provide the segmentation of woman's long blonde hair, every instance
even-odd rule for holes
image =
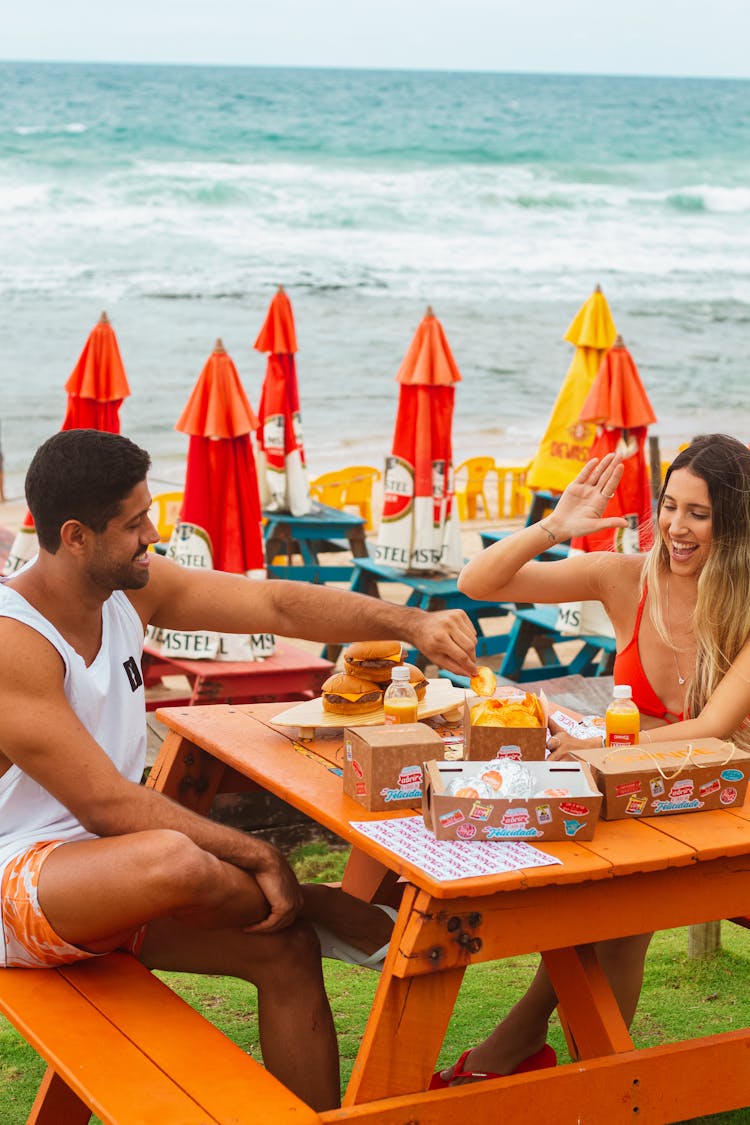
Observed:
[[[721,434],[699,436],[675,458],[667,472],[657,505],[657,522],[672,472],[685,468],[706,482],[711,503],[712,535],[709,556],[698,578],[698,592],[692,619],[697,646],[693,672],[688,678],[685,706],[685,716],[697,716],[750,637],[750,449],[735,438]],[[648,583],[650,616],[658,633],[667,645],[672,645],[662,611],[664,585],[670,569],[669,550],[658,534],[644,569],[644,581]],[[750,725],[746,720],[732,736],[738,744],[750,750]]]

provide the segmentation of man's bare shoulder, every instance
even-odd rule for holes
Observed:
[[[182,583],[189,580],[189,575],[185,574],[186,569],[175,562],[154,552],[149,555],[149,580],[143,588],[124,591],[145,624],[153,618],[162,604],[179,590]]]
[[[24,677],[35,680],[55,674],[62,681],[64,673],[64,663],[61,655],[52,642],[34,627],[13,618],[0,616],[0,690]]]

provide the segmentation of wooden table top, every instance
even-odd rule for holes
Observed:
[[[331,760],[331,740],[299,743],[268,724],[285,703],[236,705],[214,705],[209,707],[173,708],[156,713],[166,725],[236,771],[255,781],[435,898],[491,895],[498,892],[607,879],[689,865],[720,857],[750,854],[750,795],[743,808],[666,816],[635,821],[600,821],[592,841],[535,844],[535,848],[562,859],[562,865],[525,869],[497,875],[438,882],[403,857],[398,856],[353,829],[351,822],[405,815],[403,810],[393,814],[369,812],[343,793],[342,779],[306,754],[311,751]]]

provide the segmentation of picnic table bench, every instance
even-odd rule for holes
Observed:
[[[65,966],[41,969],[0,969],[0,1010],[49,1065],[27,1122],[37,1125],[87,1125],[93,1112],[107,1125],[235,1125],[250,1120],[267,1125],[304,1124],[319,1121],[318,1115],[128,953],[115,953]]]
[[[510,610],[515,620],[510,632],[506,651],[500,669],[501,675],[518,682],[545,679],[566,675],[598,676],[611,674],[617,644],[614,637],[597,634],[570,634],[561,632],[557,627],[558,605],[539,605],[520,606]],[[578,651],[566,662],[555,648],[557,644],[577,641],[580,645]],[[536,651],[542,667],[523,667],[530,649]]]

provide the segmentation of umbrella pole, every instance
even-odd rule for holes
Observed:
[[[649,448],[650,482],[652,499],[655,504],[658,499],[661,488],[661,462],[658,436],[649,436],[648,442]]]

